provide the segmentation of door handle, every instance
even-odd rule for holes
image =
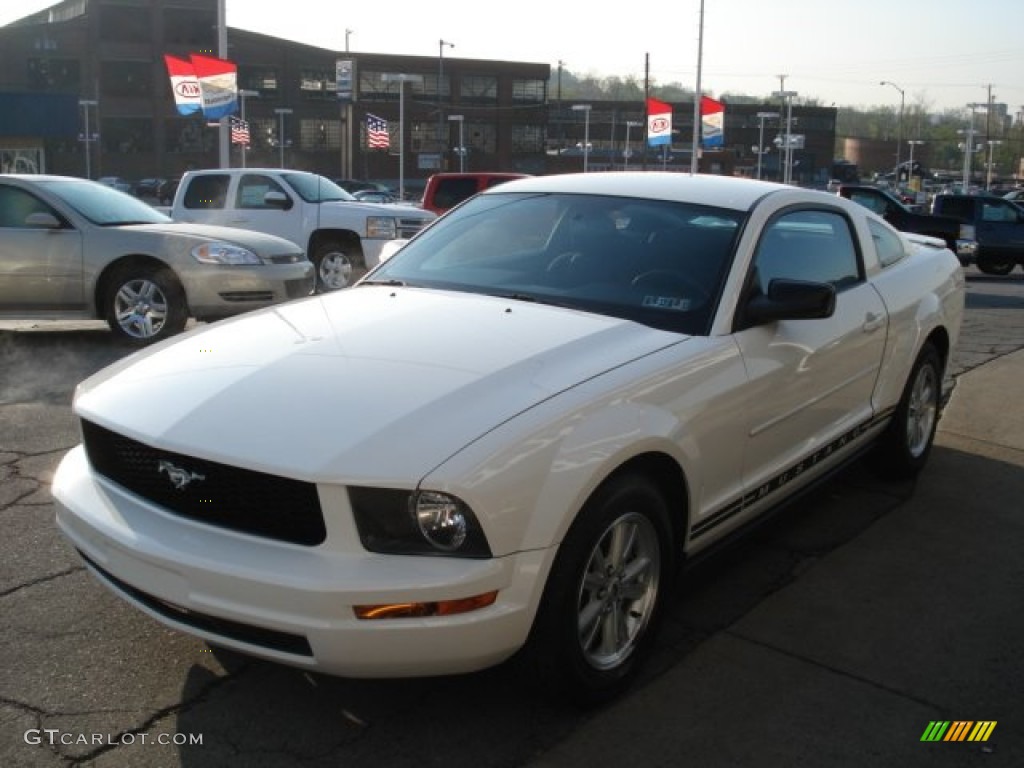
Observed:
[[[862,326],[862,330],[866,333],[874,332],[883,326],[885,322],[885,316],[869,312],[866,315],[865,320]]]

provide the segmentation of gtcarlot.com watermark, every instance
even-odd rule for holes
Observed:
[[[95,733],[76,733],[54,729],[29,729],[24,732],[23,738],[26,744],[33,745],[66,746],[124,746],[138,744],[151,744],[169,746],[201,746],[203,742],[203,734],[183,733],[123,733],[117,734]]]

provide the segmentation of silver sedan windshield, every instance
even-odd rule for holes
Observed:
[[[38,182],[43,187],[94,224],[101,226],[113,226],[131,224],[152,224],[167,223],[172,220],[148,204],[127,194],[98,183],[82,180],[47,180]]]

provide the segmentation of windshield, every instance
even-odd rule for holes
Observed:
[[[444,216],[371,274],[363,284],[387,283],[481,293],[599,313],[690,334],[706,334],[745,214],[736,211],[674,202],[590,195],[507,193],[480,195]]]
[[[322,176],[309,173],[287,173],[282,176],[303,200],[310,203],[333,201],[352,201],[357,200],[352,195],[330,180]]]
[[[85,180],[48,180],[38,182],[45,185],[46,189],[61,199],[69,206],[91,222],[100,226],[113,226],[131,224],[155,224],[172,222],[170,218],[156,210],[148,204],[130,195],[99,183]]]

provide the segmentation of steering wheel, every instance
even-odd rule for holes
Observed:
[[[649,290],[655,289],[662,295],[680,295],[695,299],[702,303],[709,302],[712,296],[706,287],[694,279],[678,271],[662,269],[656,269],[640,273],[630,283],[635,287]]]

